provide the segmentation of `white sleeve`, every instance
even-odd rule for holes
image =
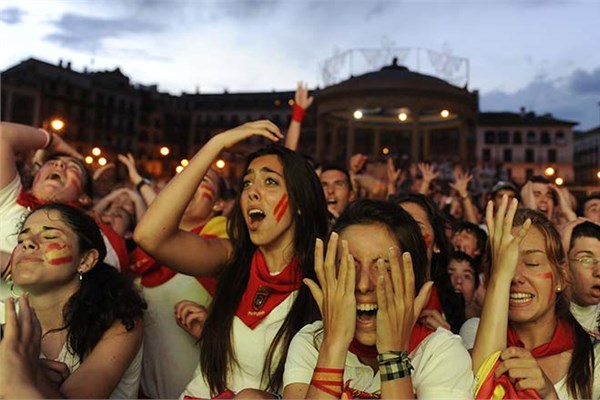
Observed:
[[[467,351],[462,344],[461,338],[442,328],[438,328],[438,330],[428,337],[416,350],[414,358],[415,371],[413,375],[413,386],[419,399],[472,399],[473,374],[471,368],[471,359]]]
[[[315,345],[315,333],[322,325],[320,320],[303,328],[295,335],[290,344],[286,360],[283,378],[283,387],[293,383],[301,383],[310,384],[314,369],[317,363],[319,352]]]
[[[463,344],[468,351],[473,348],[476,335],[478,328],[479,323],[481,318],[475,317],[469,319],[462,325],[460,329],[459,334],[462,339]]]

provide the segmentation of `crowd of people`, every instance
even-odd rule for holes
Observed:
[[[213,135],[192,158],[186,168],[159,190],[143,175],[132,154],[118,155],[129,179],[103,197],[94,196],[94,185],[100,172],[91,173],[78,153],[61,136],[33,127],[2,121],[0,133],[0,286],[2,337],[0,344],[0,398],[293,398],[458,398],[593,398],[600,399],[600,191],[577,201],[566,189],[536,175],[520,186],[511,181],[498,181],[485,196],[472,190],[473,174],[457,165],[447,190],[440,190],[439,174],[432,164],[420,163],[401,170],[389,158],[385,178],[373,175],[365,168],[369,157],[357,153],[346,165],[320,164],[298,153],[302,120],[313,100],[304,84],[298,84],[291,123],[285,134],[269,120],[253,121]],[[239,182],[227,182],[212,165],[222,152],[250,138],[261,138],[267,145],[247,157]]]

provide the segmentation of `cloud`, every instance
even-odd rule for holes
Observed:
[[[132,18],[99,18],[86,16],[77,14],[67,13],[62,16],[59,20],[54,22],[54,25],[59,28],[60,32],[46,35],[45,39],[58,44],[65,48],[84,52],[103,50],[104,39],[114,38],[118,38],[126,34],[159,33],[165,28],[160,25],[139,20]]]
[[[569,82],[570,89],[575,93],[580,94],[595,94],[600,98],[600,67],[589,73],[580,69],[576,70],[572,75]]]
[[[524,107],[539,114],[551,113],[556,118],[580,123],[576,129],[586,130],[599,125],[598,112],[598,103],[600,99],[600,67],[590,72],[580,69],[575,70],[569,75],[552,79],[542,74],[525,86],[513,92],[507,92],[499,90],[495,90],[482,94],[480,98],[480,110],[485,111],[504,111],[519,112],[520,107]]]
[[[5,24],[12,25],[18,24],[22,22],[22,18],[26,13],[18,7],[8,7],[0,10],[0,21],[4,22]]]

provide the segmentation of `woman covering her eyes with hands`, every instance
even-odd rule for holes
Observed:
[[[324,243],[318,239],[315,250],[315,269],[319,284],[312,280],[305,280],[322,311],[323,319],[305,327],[294,337],[288,355],[284,377],[284,398],[454,398],[469,399],[472,381],[470,358],[459,337],[440,327],[435,332],[416,321],[431,292],[432,282],[425,283],[425,244],[418,226],[412,217],[396,204],[371,200],[357,200],[349,205],[336,222],[324,256]]]
[[[501,398],[598,398],[600,394],[600,380],[597,373],[600,361],[598,342],[593,346],[592,341],[570,313],[568,300],[565,293],[567,281],[567,262],[560,237],[554,225],[541,213],[527,209],[517,210],[518,202],[515,198],[509,203],[505,195],[495,216],[492,203],[488,203],[486,219],[490,234],[492,265],[478,331],[473,350],[473,371],[476,371],[476,398],[490,398],[493,392]]]

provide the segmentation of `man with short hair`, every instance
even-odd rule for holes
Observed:
[[[352,186],[349,173],[345,168],[337,165],[326,165],[322,167],[320,179],[326,199],[329,212],[337,219],[341,214],[345,208],[355,197],[355,193]]]
[[[583,199],[581,207],[581,211],[580,215],[600,225],[600,192],[597,192],[590,195]]]

